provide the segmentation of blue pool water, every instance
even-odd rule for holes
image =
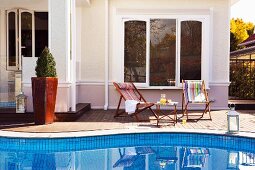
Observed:
[[[251,169],[255,170],[255,139],[240,137],[234,137],[222,135],[196,134],[184,133],[141,133],[137,134],[128,134],[112,135],[89,137],[36,139],[20,138],[0,138],[0,170],[28,170],[26,169],[40,170],[44,169],[49,170],[66,170],[80,169],[89,170],[143,170],[158,170],[162,169],[169,170],[218,170]]]

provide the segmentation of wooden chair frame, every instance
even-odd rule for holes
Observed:
[[[205,101],[201,102],[193,102],[188,100],[190,99],[187,99],[185,95],[186,91],[185,86],[185,81],[197,81],[195,80],[182,80],[182,85],[183,89],[182,96],[182,112],[184,117],[186,115],[187,120],[197,120],[202,119],[206,112],[207,113],[209,114],[209,120],[212,120],[210,110],[210,103],[213,102],[209,100],[208,96],[208,92],[206,90],[204,80],[202,80],[202,89],[205,96]],[[205,108],[202,114],[199,118],[195,119],[189,119],[189,116],[200,116],[198,115],[189,115],[188,112],[188,104],[191,104],[189,103],[196,104],[205,104]],[[198,81],[200,81],[199,79]]]
[[[147,102],[140,92],[138,90],[133,83],[129,83],[133,86],[133,90],[139,100],[137,104],[135,112],[132,116],[135,116],[136,121],[140,121],[139,117],[138,116],[139,113],[147,109],[149,109],[158,120],[158,115],[150,108],[155,104],[151,102]],[[113,82],[114,85],[116,89],[120,95],[120,96],[117,109],[114,117],[118,117],[124,113],[126,112],[124,111],[120,112],[120,105],[123,98],[124,101],[128,100],[122,93],[120,88],[118,84],[119,83]]]

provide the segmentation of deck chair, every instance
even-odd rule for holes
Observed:
[[[210,107],[210,103],[213,101],[209,101],[208,96],[208,94],[206,90],[204,80],[183,80],[182,83],[183,87],[182,102],[182,112],[184,117],[186,114],[187,120],[198,120],[202,118],[203,118],[204,114],[208,112],[209,116],[209,120],[213,120],[211,118]],[[188,106],[190,103],[195,104],[201,104],[205,105],[205,108],[202,114],[198,119],[189,119],[189,116],[200,116],[198,115],[189,115],[188,112]]]
[[[143,111],[147,109],[149,109],[153,114],[156,118],[158,118],[157,114],[150,108],[155,104],[151,102],[147,102],[140,92],[138,90],[133,83],[119,83],[113,82],[114,85],[116,89],[120,95],[120,99],[119,100],[117,109],[114,117],[117,117],[126,112],[121,112],[119,111],[122,98],[124,101],[129,100],[134,100],[139,102],[137,103],[135,113],[131,114],[134,116],[135,116],[136,120],[139,121],[139,119],[137,115],[138,114]]]

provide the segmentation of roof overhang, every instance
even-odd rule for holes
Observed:
[[[91,0],[77,0],[76,3],[77,6],[90,6],[91,4]]]
[[[255,54],[255,46],[251,46],[253,47],[249,47],[245,48],[230,52],[230,58],[238,56],[248,55],[251,54]]]

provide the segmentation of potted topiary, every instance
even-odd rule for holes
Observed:
[[[45,47],[37,61],[35,69],[37,77],[33,77],[31,78],[32,82],[32,88],[33,104],[34,112],[35,124],[46,124],[51,123],[54,121],[55,115],[55,107],[57,90],[58,82],[55,65],[56,66],[54,59],[52,55],[47,47]]]

